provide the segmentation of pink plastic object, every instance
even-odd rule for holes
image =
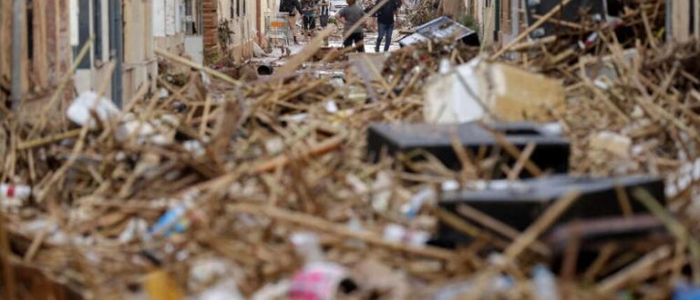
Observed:
[[[294,275],[289,291],[289,298],[295,300],[331,300],[335,298],[340,282],[348,276],[344,268],[334,263],[320,261],[307,264],[305,267]]]

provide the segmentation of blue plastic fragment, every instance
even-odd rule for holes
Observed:
[[[690,285],[686,283],[680,283],[675,287],[673,295],[673,300],[700,300],[700,287]]]

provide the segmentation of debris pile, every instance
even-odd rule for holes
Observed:
[[[47,298],[39,284],[53,281],[55,293],[71,294],[73,298],[135,299],[142,294],[158,300],[166,293],[178,300],[188,294],[197,299],[306,299],[310,295],[325,299],[460,299],[607,299],[619,297],[668,298],[677,285],[691,293],[700,275],[696,202],[700,167],[697,150],[700,94],[699,65],[700,41],[679,44],[657,40],[652,20],[659,19],[659,6],[642,5],[623,18],[625,25],[647,29],[629,43],[620,42],[609,26],[585,28],[598,36],[591,47],[581,47],[572,36],[506,46],[507,55],[488,53],[446,39],[411,45],[390,53],[374,83],[348,72],[343,79],[316,75],[311,68],[289,76],[284,69],[296,63],[293,56],[279,73],[246,82],[162,52],[164,70],[182,69],[181,74],[162,73],[156,93],[145,85],[121,112],[98,100],[104,90],[79,96],[65,120],[5,120],[0,130],[2,221],[9,236],[0,238],[1,249],[9,252],[15,278],[49,278],[19,281],[11,288],[27,297]],[[564,110],[541,109],[556,119],[554,133],[559,152],[570,151],[562,186],[588,183],[567,176],[586,175],[595,187],[600,179],[606,193],[578,195],[557,191],[535,216],[522,212],[527,222],[519,225],[502,221],[497,214],[463,205],[446,208],[444,200],[490,189],[522,196],[532,191],[527,180],[518,181],[521,173],[537,178],[565,171],[532,163],[539,150],[530,140],[515,142],[507,136],[531,134],[494,125],[504,117],[497,109],[482,122],[491,150],[465,146],[466,136],[434,131],[433,124],[418,132],[427,137],[442,134],[441,147],[455,157],[449,165],[436,153],[380,153],[368,159],[368,129],[374,122],[425,122],[423,110],[428,100],[423,89],[473,59],[487,60],[486,68],[502,66],[549,81],[555,80],[563,91]],[[598,212],[597,198],[614,201],[619,218],[558,224],[581,197],[587,209]],[[646,174],[663,180],[642,181],[645,189],[632,189],[632,183],[593,177]],[[433,239],[438,232],[456,232],[461,242],[448,245]],[[540,86],[515,85],[524,95]],[[312,57],[318,49],[312,44],[305,55]],[[633,231],[642,238],[618,238]],[[508,96],[496,101],[528,101]],[[598,59],[583,59],[585,53],[595,54]],[[329,66],[350,68],[347,64],[337,63]],[[615,239],[595,240],[607,234]],[[53,102],[45,110],[58,109]]]

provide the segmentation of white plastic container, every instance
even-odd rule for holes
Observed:
[[[31,187],[22,185],[0,184],[0,198],[7,199],[22,199],[22,200],[26,199],[30,196],[32,191]]]
[[[535,294],[537,299],[544,300],[558,300],[560,299],[557,285],[555,276],[546,266],[540,265],[536,265],[533,269],[532,273],[533,277],[533,282]]]
[[[419,247],[424,245],[428,241],[430,237],[429,233],[424,231],[410,230],[400,225],[394,224],[390,224],[385,227],[384,235],[384,239],[387,241],[397,243],[403,243]]]
[[[96,127],[96,123],[90,112],[94,109],[97,116],[102,122],[107,122],[115,119],[120,113],[119,108],[111,101],[104,97],[98,100],[96,92],[91,91],[87,91],[82,93],[72,102],[67,111],[67,117],[73,122],[82,126],[88,125],[91,129]]]

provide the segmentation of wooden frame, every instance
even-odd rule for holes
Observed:
[[[667,0],[667,21],[669,33],[666,37],[679,42],[686,42],[693,38],[700,38],[700,0]]]

